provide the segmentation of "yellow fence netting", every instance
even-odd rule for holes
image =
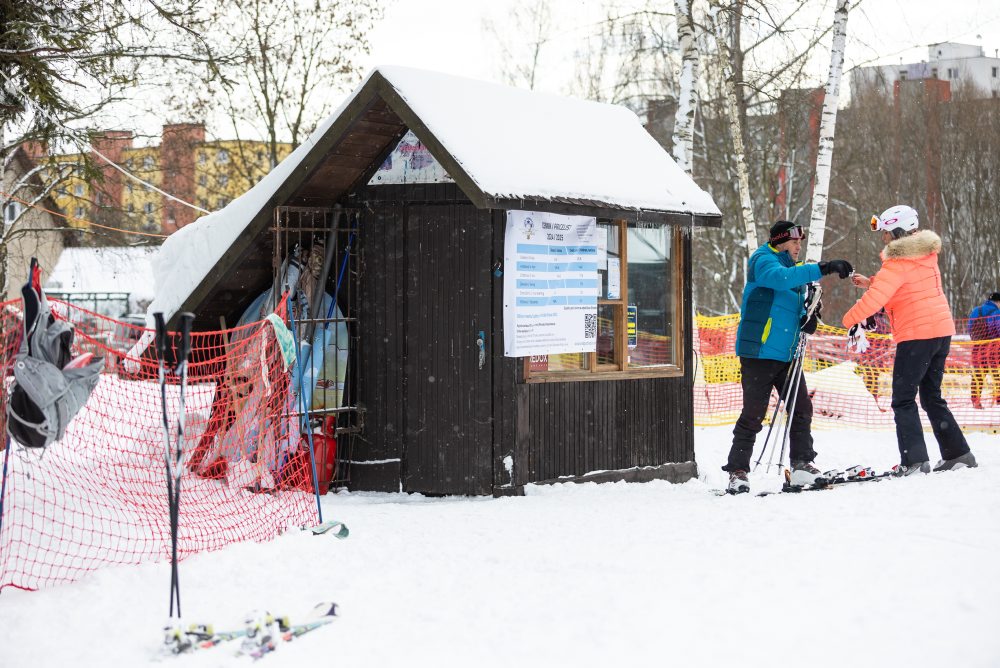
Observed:
[[[890,335],[869,333],[871,348],[860,356],[846,350],[847,333],[844,329],[821,324],[808,341],[803,367],[814,408],[814,427],[821,428],[862,427],[890,430],[894,428],[891,406],[893,360],[896,348]],[[734,424],[742,408],[739,359],[735,354],[736,333],[739,323],[739,314],[708,316],[698,314],[695,319],[695,348],[697,363],[694,400],[696,425],[703,426]],[[1000,431],[1000,340],[972,341],[965,334],[953,337],[942,388],[943,394],[960,425],[969,430]],[[966,321],[956,320],[957,331],[966,332]]]

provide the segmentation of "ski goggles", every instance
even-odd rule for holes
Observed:
[[[880,219],[878,215],[874,215],[871,217],[870,226],[872,231],[878,231],[879,227]]]
[[[778,233],[771,237],[770,242],[773,243],[781,243],[790,240],[800,240],[805,238],[805,233],[801,225],[796,225],[788,229]]]

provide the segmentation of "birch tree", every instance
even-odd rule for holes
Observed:
[[[726,33],[738,31],[742,17],[742,2],[738,2],[729,9],[730,15],[724,24],[720,19],[718,0],[710,0],[709,5],[709,14],[725,82],[725,102],[737,173],[741,216],[744,227],[745,241],[748,255],[753,253],[758,246],[755,220],[751,198],[744,140],[744,127],[737,99],[740,82],[736,81],[732,63],[733,59]]]
[[[678,103],[675,119],[673,138],[673,149],[674,157],[680,167],[688,174],[693,174],[693,151],[694,125],[697,99],[698,69],[699,57],[693,15],[692,0],[675,0],[676,17],[678,38],[681,54],[681,72],[679,84]]]
[[[833,39],[828,80],[826,86],[820,127],[816,163],[816,170],[807,248],[805,260],[817,262],[821,259],[825,234],[833,153],[839,97],[839,91],[843,65],[848,13],[848,0],[838,0],[834,16],[833,31]]]

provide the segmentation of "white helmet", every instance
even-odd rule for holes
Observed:
[[[888,209],[878,216],[872,216],[871,223],[871,228],[873,231],[892,230],[899,229],[909,232],[917,229],[919,224],[917,211],[908,206],[902,205],[898,205]]]

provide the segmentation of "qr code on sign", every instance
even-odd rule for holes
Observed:
[[[597,314],[584,314],[584,320],[585,338],[596,338],[597,330]]]

